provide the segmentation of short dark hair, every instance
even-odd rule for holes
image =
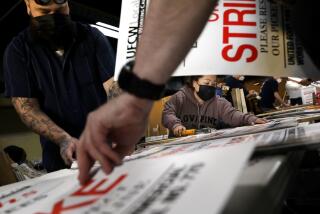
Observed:
[[[185,81],[187,86],[193,89],[194,88],[193,85],[193,81],[198,81],[199,78],[203,77],[203,75],[193,75],[195,76],[190,76],[186,77],[186,81]]]

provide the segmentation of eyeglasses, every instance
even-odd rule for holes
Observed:
[[[40,5],[47,5],[52,1],[50,0],[35,0],[36,3]],[[69,0],[55,0],[53,1],[57,4],[63,4],[67,2]]]

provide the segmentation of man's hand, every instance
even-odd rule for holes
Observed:
[[[126,93],[123,94],[107,103],[88,115],[86,125],[84,131],[81,136],[77,148],[77,159],[79,167],[79,180],[81,184],[83,184],[90,179],[89,172],[96,159],[99,161],[104,172],[108,174],[111,173],[114,167],[121,164],[122,158],[134,151],[135,145],[140,139],[143,136],[147,122],[147,118],[152,106],[152,101],[141,99]]]
[[[40,109],[40,105],[38,99],[34,98],[17,97],[13,97],[12,102],[16,110],[24,124],[40,135],[48,139],[54,143],[60,146],[60,154],[66,165],[71,165],[73,160],[73,155],[75,152],[77,139],[72,137],[65,131],[54,122]]]
[[[180,125],[176,126],[173,130],[173,134],[176,136],[182,136],[183,131],[187,130],[186,129],[183,125]]]
[[[73,158],[75,151],[76,153],[76,146],[78,139],[72,137],[67,140],[63,141],[59,143],[60,149],[60,154],[66,165],[71,166],[71,165],[74,160],[74,156]]]
[[[269,121],[263,118],[260,118],[256,119],[257,120],[253,123],[258,124],[264,124],[268,122]]]

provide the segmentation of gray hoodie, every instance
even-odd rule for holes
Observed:
[[[251,114],[245,114],[235,109],[226,99],[216,96],[200,105],[196,99],[191,88],[185,86],[172,96],[165,105],[162,115],[162,122],[164,126],[170,130],[170,132],[178,125],[183,125],[187,129],[216,128],[216,129],[220,128],[221,122],[230,126],[234,127],[252,124],[258,118]]]

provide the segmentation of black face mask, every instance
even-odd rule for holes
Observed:
[[[75,36],[76,29],[75,28],[75,24],[70,18],[70,16],[58,13],[50,14],[31,18],[31,32],[33,37],[35,41],[46,45],[55,50],[60,48],[64,49],[68,47],[72,42]]]
[[[198,90],[197,94],[202,100],[206,101],[214,97],[215,95],[216,87],[212,86],[204,85],[199,85],[199,92]]]

